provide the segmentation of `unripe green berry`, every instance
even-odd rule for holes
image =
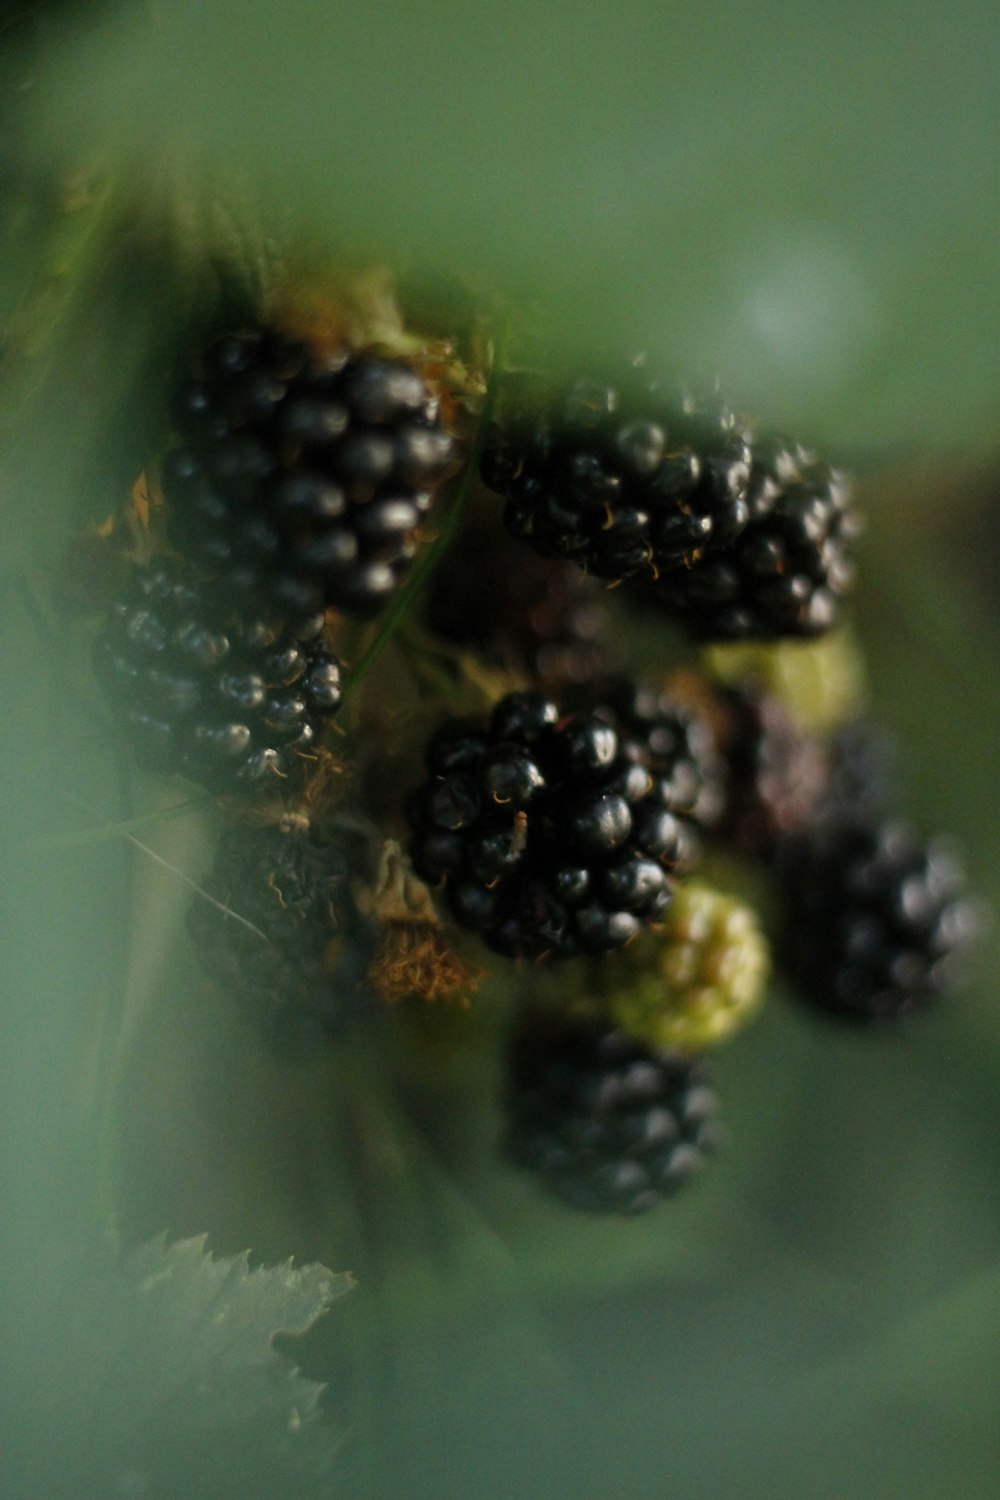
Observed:
[[[682,882],[658,932],[630,948],[621,982],[607,998],[608,1014],[620,1029],[654,1047],[692,1053],[720,1044],[743,1026],[759,1009],[770,967],[769,948],[752,910],[738,899],[699,883]]]
[[[865,697],[864,668],[860,648],[848,629],[841,629],[816,639],[784,641],[776,643],[744,642],[707,647],[701,657],[707,675],[726,685],[754,685],[759,692],[778,698],[800,728],[819,734],[831,732],[859,713]]]

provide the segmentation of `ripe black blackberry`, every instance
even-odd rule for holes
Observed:
[[[619,655],[609,622],[603,587],[572,565],[536,557],[496,526],[492,502],[487,513],[474,513],[436,571],[426,597],[426,623],[438,635],[456,646],[471,650],[491,664],[527,674],[533,681],[555,688],[587,687],[613,670]]]
[[[644,570],[654,573],[675,569],[697,554],[732,544],[749,520],[750,447],[747,433],[724,403],[680,397],[672,400],[659,383],[633,369],[612,384],[577,380],[568,390],[532,403],[530,396],[512,396],[508,411],[494,429],[480,465],[485,485],[505,497],[504,524],[544,556],[570,559],[603,579],[618,581]]]
[[[608,701],[626,755],[649,772],[652,783],[651,796],[677,819],[684,847],[677,863],[685,870],[696,861],[700,848],[699,832],[715,828],[725,803],[725,766],[708,719],[691,706],[678,703],[668,692],[647,684],[620,681],[609,690]]]
[[[411,804],[413,865],[424,880],[443,885],[456,920],[480,932],[489,945],[506,954],[567,956],[580,952],[597,953],[621,948],[661,912],[671,897],[668,875],[685,850],[679,821],[659,793],[654,775],[625,752],[613,723],[599,713],[581,713],[562,720],[556,703],[539,693],[514,693],[499,702],[488,726],[449,721],[430,743],[426,758],[430,779]]]
[[[95,644],[95,669],[141,764],[148,769],[180,773],[219,791],[249,789],[268,781],[277,789],[304,765],[303,758],[319,748],[325,723],[337,711],[341,700],[341,665],[323,643],[323,615],[298,621],[294,634],[272,620],[234,615],[208,586],[196,584],[168,562],[136,570],[130,589],[115,603]]]
[[[378,612],[414,556],[416,529],[454,455],[454,444],[442,425],[439,401],[420,372],[402,360],[340,350],[322,356],[274,329],[258,328],[221,338],[204,353],[200,378],[190,384],[177,402],[176,421],[183,443],[167,458],[163,478],[170,536],[178,549],[212,571],[234,596],[255,602],[267,597],[280,611],[305,614],[330,606],[364,619]]]
[[[662,574],[649,588],[649,596],[696,638],[715,641],[816,636],[835,625],[842,599],[849,591],[854,579],[853,549],[861,521],[851,504],[846,476],[793,445],[774,440],[756,445],[749,489],[755,517],[729,549],[697,559],[688,569]]]
[[[356,872],[355,852],[347,838],[317,840],[304,817],[295,816],[271,825],[235,824],[223,830],[213,866],[189,912],[188,927],[205,971],[257,1020],[276,1034],[338,1029],[360,1003],[361,981],[372,950],[370,931],[357,912],[350,895],[350,883]]]
[[[517,1163],[538,1173],[550,1190],[577,1207],[592,1212],[638,1213],[675,1191],[700,1164],[717,1139],[717,1100],[699,1064],[652,1049],[603,1024],[592,1023],[545,1030],[526,1025],[515,1039],[509,1060],[506,1104],[507,1124],[506,1153]]]
[[[977,909],[964,893],[962,874],[954,859],[939,842],[923,842],[900,823],[827,820],[784,846],[780,868],[785,909],[784,961],[803,998],[825,1009],[860,1020],[893,1020],[915,1010],[946,988],[978,923]]]

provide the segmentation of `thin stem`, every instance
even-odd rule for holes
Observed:
[[[192,814],[215,800],[207,793],[169,807],[127,819],[104,823],[63,834],[54,835],[38,841],[31,847],[40,852],[61,852],[122,837],[130,839],[134,831],[156,823]],[[70,800],[77,800],[66,793]]]
[[[213,897],[196,881],[137,838],[130,834],[125,834],[128,842],[191,889],[201,898],[220,912],[224,917],[237,923],[256,936],[269,946],[273,946],[267,936],[261,929],[227,905]]]
[[[189,887],[208,903],[220,911],[225,917],[233,920],[260,938],[271,947],[270,941],[264,932],[252,923],[212,896],[197,882],[127,830],[124,825],[118,824],[118,830],[125,839],[137,849]],[[94,810],[88,802],[72,793],[63,790],[62,795],[68,800],[90,811]]]
[[[446,516],[437,537],[426,548],[393,602],[378,632],[344,683],[344,702],[352,698],[402,623],[419,594],[429,580],[453,540],[472,493],[480,460],[492,420],[500,377],[503,369],[502,340],[497,336],[483,404],[474,435],[467,463],[453,503]]]

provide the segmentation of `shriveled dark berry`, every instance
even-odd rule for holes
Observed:
[[[282,611],[312,611],[330,606],[362,618],[375,614],[391,594],[414,554],[416,530],[455,454],[454,443],[442,425],[438,399],[420,372],[400,360],[344,351],[322,357],[272,328],[254,328],[222,338],[203,353],[200,374],[179,396],[174,412],[181,443],[168,457],[163,473],[171,541],[243,604],[266,600]]]
[[[611,709],[562,717],[555,702],[538,693],[515,693],[498,702],[488,723],[477,730],[461,721],[443,727],[431,740],[427,754],[429,780],[410,804],[413,864],[425,879],[442,885],[457,920],[481,932],[491,946],[506,954],[569,956],[578,952],[598,953],[623,947],[664,910],[671,896],[670,873],[685,851],[684,836],[662,784],[626,749]]]
[[[724,403],[670,394],[658,381],[632,367],[609,384],[580,380],[559,393],[533,396],[527,391],[513,392],[486,448],[481,471],[485,485],[505,497],[504,522],[513,535],[528,542],[544,556],[565,558],[610,581],[676,569],[700,553],[730,545],[747,526],[751,455],[748,433]]]
[[[350,882],[356,873],[354,851],[347,838],[318,840],[303,819],[290,819],[279,825],[233,824],[223,831],[212,867],[189,911],[188,926],[202,964],[210,976],[257,1020],[271,1028],[337,1030],[363,1002],[361,979],[372,948],[371,933],[350,898]]]
[[[590,1212],[633,1214],[646,1210],[670,1194],[694,1172],[718,1139],[717,1102],[700,1066],[675,1055],[654,1050],[602,1024],[552,1026],[527,1021],[516,1036],[509,1056],[506,1095],[506,1152],[514,1162],[537,1173],[548,1189],[574,1206]]]
[[[305,766],[303,759],[319,748],[326,723],[338,709],[341,698],[340,665],[324,644],[322,616],[299,621],[294,635],[279,622],[265,618],[248,619],[233,613],[210,587],[199,587],[168,563],[135,571],[131,587],[113,606],[95,645],[95,669],[139,761],[149,769],[180,773],[219,791],[249,789],[266,783],[276,791]]]
[[[978,908],[966,895],[961,871],[952,854],[939,841],[924,842],[898,822],[826,821],[783,846],[780,870],[785,911],[784,963],[803,1000],[855,1020],[893,1020],[920,1008],[949,986],[965,949],[979,926]]]
[[[861,524],[852,504],[846,476],[802,451],[781,445],[762,446],[756,451],[749,490],[761,512],[728,549],[698,559],[691,567],[662,574],[649,588],[648,596],[696,638],[717,641],[817,636],[837,624],[841,603],[854,582],[854,546]]]

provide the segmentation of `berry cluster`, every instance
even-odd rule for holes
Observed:
[[[171,564],[165,562],[136,571],[129,591],[114,603],[95,645],[95,667],[141,764],[152,770],[178,772],[217,789],[246,789],[293,774],[320,744],[325,721],[338,710],[342,696],[340,664],[323,642],[323,616],[300,621],[293,631],[272,619],[241,615]]]
[[[860,528],[845,476],[793,442],[774,436],[757,437],[721,402],[670,401],[656,381],[640,384],[634,370],[616,384],[577,382],[567,391],[533,405],[514,395],[481,461],[484,484],[505,497],[504,524],[546,557],[569,558],[597,576],[616,583],[640,576],[641,593],[698,639],[720,640],[820,635],[836,623],[839,604],[853,582],[853,546]]]
[[[543,555],[572,559],[602,578],[615,582],[643,570],[675,567],[700,550],[724,547],[740,534],[749,520],[750,446],[734,413],[721,403],[666,398],[656,382],[643,384],[632,371],[628,384],[581,381],[536,406],[514,407],[508,422],[498,427],[481,463],[484,483],[506,497],[504,522],[514,535],[530,541]]]
[[[321,747],[323,726],[340,704],[340,665],[326,642],[329,609],[366,619],[379,611],[401,578],[416,550],[416,531],[454,454],[454,442],[442,425],[439,398],[415,365],[362,350],[318,349],[273,327],[259,326],[218,338],[201,353],[197,376],[188,381],[173,404],[178,438],[162,465],[167,537],[175,555],[135,574],[130,590],[114,605],[95,651],[98,674],[144,765],[182,773],[219,790],[277,782],[303,770],[303,758]]]
[[[873,1021],[903,1017],[949,986],[980,923],[979,905],[968,897],[957,859],[940,840],[924,840],[893,815],[891,742],[879,727],[857,719],[826,738],[807,733],[778,701],[748,689],[726,692],[727,701],[736,704],[746,732],[731,739],[730,764],[734,767],[726,827],[743,851],[765,860],[774,871],[782,912],[778,958],[804,1000],[845,1017]]]
[[[658,801],[678,819],[681,844],[677,862],[683,868],[695,863],[699,847],[698,830],[714,829],[721,815],[724,802],[724,765],[711,727],[704,716],[647,683],[636,683],[626,679],[617,683],[609,695],[609,709],[619,725],[630,758],[649,772]]]
[[[419,371],[404,361],[338,349],[319,356],[305,343],[264,327],[221,338],[203,353],[201,377],[190,383],[176,404],[176,423],[183,442],[169,455],[164,470],[171,536],[180,550],[218,575],[223,587],[241,599],[269,598],[282,612],[307,613],[330,607],[366,619],[380,610],[414,556],[416,529],[429,508],[435,488],[454,457],[454,443],[442,426],[439,401]]]
[[[610,1027],[596,1024],[548,1032],[529,1028],[517,1035],[511,1050],[507,1101],[509,1125],[505,1148],[514,1161],[539,1173],[550,1189],[577,1207],[594,1212],[638,1213],[674,1192],[698,1167],[717,1139],[717,1099],[696,1063],[668,1054],[652,1051]]]
[[[807,1001],[843,1016],[881,1021],[906,1015],[946,986],[977,922],[952,858],[890,821],[892,776],[881,739],[857,718],[849,658],[831,628],[851,582],[858,521],[844,476],[791,440],[756,434],[721,401],[674,397],[640,369],[561,390],[503,386],[495,425],[483,432],[482,480],[505,498],[503,535],[489,494],[478,495],[436,577],[391,651],[383,651],[430,569],[420,569],[365,662],[377,661],[334,761],[324,734],[343,697],[337,616],[376,614],[412,561],[434,490],[458,455],[426,366],[364,347],[322,347],[263,324],[214,341],[175,403],[175,435],[162,467],[166,530],[96,636],[96,671],[143,765],[199,779],[214,791],[258,793],[252,814],[227,825],[191,913],[190,932],[208,975],[272,1030],[340,1031],[380,1001],[464,999],[483,972],[464,947],[510,978],[511,1044],[504,1097],[507,1154],[567,1202],[592,1211],[634,1213],[652,1205],[687,1178],[719,1135],[700,1053],[732,1038],[759,1008],[772,961],[762,926],[746,899],[714,889],[703,866],[720,855],[748,886],[771,882],[776,958]],[[678,655],[676,624],[692,639],[742,643]]]
[[[852,552],[860,521],[850,505],[849,491],[844,475],[802,453],[790,464],[788,451],[782,449],[777,463],[773,445],[755,462],[753,472],[768,503],[728,550],[699,560],[686,571],[675,570],[658,578],[650,589],[652,599],[697,638],[710,640],[771,639],[818,636],[836,624],[840,599],[849,591],[854,575]]]
[[[430,741],[426,757],[430,780],[412,803],[414,864],[427,881],[442,883],[458,921],[483,933],[490,946],[504,954],[570,956],[579,952],[600,953],[622,948],[663,911],[670,899],[670,876],[684,861],[690,847],[686,826],[704,803],[712,765],[698,760],[699,736],[691,719],[634,690],[625,691],[622,714],[609,705],[563,718],[555,701],[538,694],[510,694],[496,706],[487,727],[449,724]]]
[[[953,855],[938,841],[924,842],[902,823],[853,818],[820,823],[792,841],[784,851],[781,874],[786,917],[785,958],[790,974],[805,997],[831,1011],[856,1019],[889,1020],[908,1014],[942,992],[953,981],[956,963],[977,928],[977,910],[965,895],[961,873]]]

